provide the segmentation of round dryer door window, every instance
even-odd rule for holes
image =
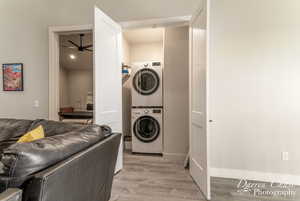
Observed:
[[[158,75],[154,70],[145,68],[141,70],[136,73],[133,79],[133,85],[135,90],[139,93],[143,95],[150,95],[154,93],[155,93],[158,88],[160,83],[160,79]]]
[[[141,117],[135,121],[134,126],[134,133],[137,138],[141,141],[147,143],[148,143],[152,142],[156,140],[160,134],[160,126],[158,121],[152,117],[150,116],[143,116]]]

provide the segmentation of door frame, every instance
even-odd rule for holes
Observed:
[[[53,26],[49,27],[48,31],[49,33],[49,98],[48,119],[58,121],[59,119],[58,113],[60,105],[60,98],[59,100],[60,92],[60,88],[59,71],[60,67],[59,60],[59,35],[65,34],[82,32],[89,31],[93,31],[93,25],[79,25],[75,26]]]

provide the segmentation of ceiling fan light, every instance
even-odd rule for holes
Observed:
[[[74,54],[70,54],[69,56],[71,60],[72,58],[72,60],[76,59],[76,56]]]

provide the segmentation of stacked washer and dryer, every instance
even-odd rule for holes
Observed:
[[[163,72],[161,62],[144,62],[142,63],[134,63],[132,67],[132,73],[133,77],[132,82],[132,141],[132,153],[139,153],[162,154],[163,150]]]

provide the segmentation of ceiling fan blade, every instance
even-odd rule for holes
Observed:
[[[77,47],[72,46],[62,45],[62,47],[67,48],[73,49],[77,49]]]
[[[78,48],[81,47],[77,45],[77,44],[70,40],[67,41],[72,44]]]
[[[83,48],[89,48],[94,46],[92,44],[90,45],[83,46]]]
[[[87,51],[93,52],[93,50],[89,49],[83,49]]]

